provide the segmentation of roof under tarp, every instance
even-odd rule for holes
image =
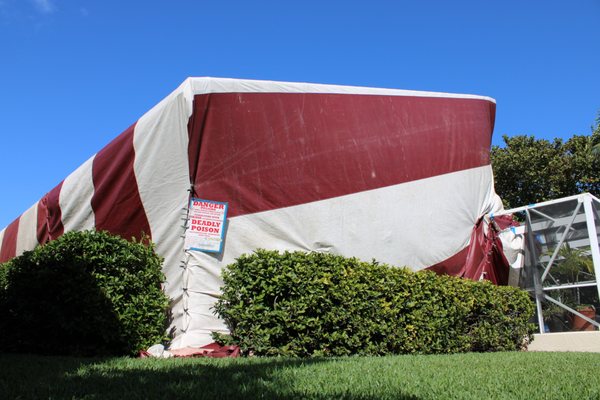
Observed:
[[[432,266],[454,274],[470,276],[464,264],[474,228],[481,216],[501,209],[501,203],[494,191],[489,152],[495,112],[495,100],[480,96],[311,84],[207,78],[190,78],[69,176],[0,233],[0,261],[4,261],[68,231],[93,228],[107,230],[127,238],[148,234],[165,260],[166,292],[173,300],[174,348],[210,343],[210,332],[227,330],[210,309],[220,292],[220,270],[240,255],[258,248],[323,251],[410,267],[417,270]],[[191,196],[229,204],[222,253],[184,251],[184,222]]]

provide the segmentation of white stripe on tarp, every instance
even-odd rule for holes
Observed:
[[[493,190],[491,167],[485,166],[416,181],[295,206],[231,218],[228,223],[222,257],[200,252],[192,252],[188,289],[195,299],[189,303],[190,328],[173,342],[173,348],[183,345],[203,345],[213,341],[202,324],[209,324],[212,329],[225,326],[211,313],[222,283],[220,277],[221,270],[242,254],[249,253],[258,248],[281,250],[323,251],[357,258],[367,261],[373,259],[396,266],[408,266],[416,271],[446,260],[468,245],[473,227],[481,215],[500,208]],[[198,321],[193,320],[195,315],[202,316]]]
[[[37,234],[37,219],[38,203],[36,203],[21,215],[19,222],[19,227],[17,236],[15,256],[19,256],[25,251],[33,250],[38,245]]]
[[[489,101],[495,104],[495,99],[485,96],[466,94],[407,90],[351,86],[305,83],[270,81],[239,79],[203,77],[189,77],[179,87],[159,103],[168,102],[175,97],[182,95],[186,98],[187,111],[191,116],[193,96],[214,93],[306,93],[372,95],[395,96],[430,97],[469,99]]]
[[[486,96],[450,93],[407,90],[353,86],[290,82],[222,78],[200,77],[198,78],[189,78],[184,82],[182,86],[189,85],[194,94],[219,93],[314,93],[341,94],[353,94],[399,96],[430,97],[456,98],[485,100],[496,103],[494,99]]]
[[[92,174],[93,156],[72,173],[65,179],[60,192],[59,199],[59,204],[61,209],[62,221],[64,228],[64,232],[88,230],[94,228],[95,224],[95,220],[91,202],[94,191],[93,179]]]
[[[173,325],[180,329],[183,327],[183,311],[185,296],[181,296],[182,286],[182,274],[181,261],[184,255],[182,238],[185,213],[188,201],[190,183],[188,157],[188,137],[187,124],[190,117],[184,96],[180,95],[171,98],[166,102],[162,102],[140,118],[135,127],[133,141],[135,152],[134,169],[139,193],[152,234],[152,239],[156,246],[157,253],[164,257],[163,271],[166,275],[165,292],[172,300]]]

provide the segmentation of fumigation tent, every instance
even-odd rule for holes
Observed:
[[[211,309],[220,292],[220,271],[237,257],[258,248],[329,252],[418,269],[429,268],[475,279],[494,272],[489,265],[481,267],[473,249],[477,236],[486,237],[489,226],[481,226],[482,217],[503,207],[494,190],[489,154],[495,114],[495,100],[483,96],[312,84],[191,77],[0,232],[0,261],[5,261],[69,231],[94,228],[109,231],[129,239],[147,233],[156,244],[157,252],[165,258],[166,292],[172,300],[174,348],[208,344],[211,331],[227,331]],[[222,242],[217,252],[189,250],[184,247],[190,224],[188,217],[191,198],[227,204],[227,218],[220,232]]]

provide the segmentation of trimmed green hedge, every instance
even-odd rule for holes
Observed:
[[[230,338],[215,333],[215,338],[223,342],[229,341],[240,345],[244,354],[301,356],[376,355],[414,353],[449,353],[473,351],[521,350],[525,338],[531,339],[533,328],[529,321],[534,311],[533,305],[526,293],[516,288],[495,286],[488,282],[477,282],[426,272],[414,273],[405,268],[396,268],[374,262],[366,263],[356,259],[322,253],[286,252],[282,254],[276,251],[258,250],[254,254],[242,256],[223,271],[223,292],[215,307],[216,313],[224,319],[230,330]]]
[[[132,354],[153,344],[163,341],[168,323],[168,300],[161,287],[164,277],[161,271],[162,259],[155,253],[152,245],[127,241],[103,231],[68,232],[59,238],[0,265],[0,351],[6,351],[51,354],[96,355],[119,355]]]

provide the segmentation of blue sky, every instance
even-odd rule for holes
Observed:
[[[532,134],[539,138],[568,137],[574,134],[589,134],[600,109],[600,0],[556,1],[461,1],[392,1],[312,1],[224,1],[0,0],[0,230],[190,76],[209,76],[311,82],[479,94],[498,100],[494,143],[500,144],[502,135]]]

